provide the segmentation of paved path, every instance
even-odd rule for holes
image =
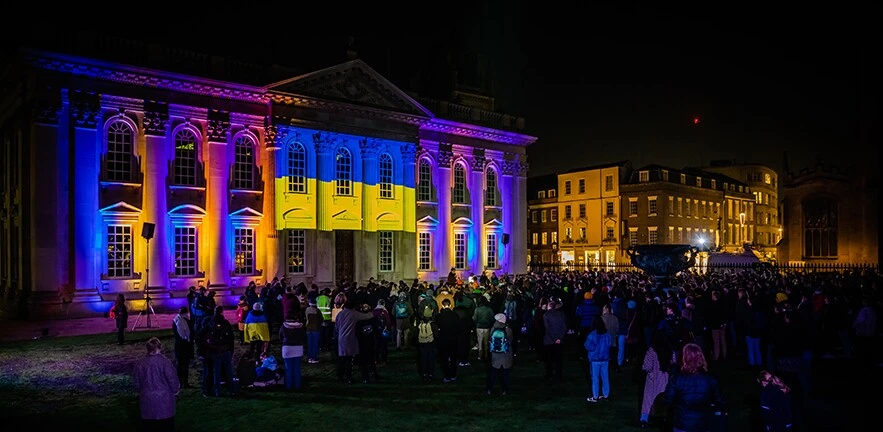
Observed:
[[[23,321],[19,320],[0,320],[0,342],[6,342],[20,340],[27,340],[40,338],[44,329],[48,332],[47,337],[60,337],[93,334],[110,334],[116,332],[114,319],[99,317],[97,318],[79,318]],[[150,330],[167,329],[171,332],[172,321],[175,315],[171,313],[159,313],[151,317],[151,328],[146,327],[146,316],[142,316],[139,321],[138,314],[129,315],[127,331],[131,332],[137,321],[135,332]],[[235,321],[234,310],[225,310],[225,317],[233,323]]]

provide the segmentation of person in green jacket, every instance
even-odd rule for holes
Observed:
[[[476,329],[476,336],[478,340],[478,357],[479,361],[487,361],[489,358],[489,337],[490,331],[495,322],[494,313],[485,297],[481,296],[478,299],[478,304],[473,314],[473,319]]]

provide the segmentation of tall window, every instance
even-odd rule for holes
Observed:
[[[614,187],[614,178],[612,175],[608,175],[606,176],[605,177],[605,191],[613,191]]]
[[[552,231],[550,234],[550,239],[551,243],[557,243],[558,241],[558,232],[556,231]]]
[[[578,193],[581,194],[585,193],[586,185],[586,183],[585,179],[579,179],[578,184]]]
[[[586,218],[586,204],[579,204],[579,218],[584,219]]]
[[[580,239],[582,240],[586,240],[586,233],[587,229],[584,227],[580,227],[579,229]]]
[[[305,250],[306,241],[305,230],[299,229],[288,230],[287,241],[287,272],[292,274],[303,273],[305,272]]]
[[[393,198],[393,161],[390,155],[386,153],[380,155],[379,164],[379,176],[380,198],[384,198],[389,199]]]
[[[572,228],[568,227],[566,227],[565,230],[565,239],[567,240],[571,240],[572,238]]]
[[[565,181],[565,195],[570,195],[571,193],[571,182],[569,181]]]
[[[649,210],[649,215],[653,215],[657,214],[657,198],[653,198],[648,200]]]
[[[176,133],[175,142],[174,169],[174,180],[176,185],[196,185],[197,137],[190,129],[181,129]]]
[[[254,273],[254,257],[255,245],[254,230],[251,228],[235,228],[234,233],[234,273],[238,275],[250,275]]]
[[[352,195],[352,162],[351,155],[348,149],[341,147],[337,149],[335,166],[336,168],[336,195]]]
[[[393,250],[393,231],[379,231],[379,270],[382,272],[392,272],[394,267]]]
[[[418,270],[423,271],[429,271],[432,267],[432,262],[431,258],[432,256],[431,233],[427,232],[420,232],[418,236]]]
[[[288,158],[287,174],[288,180],[288,193],[306,193],[306,151],[303,145],[298,142],[292,142],[287,148]]]
[[[615,216],[614,215],[614,203],[609,201],[605,203],[605,215],[609,217]]]
[[[456,204],[466,204],[466,177],[465,168],[460,164],[455,164],[454,172],[453,201]]]
[[[630,231],[629,234],[629,245],[634,246],[638,245],[638,235],[637,231]]]
[[[637,200],[630,200],[629,203],[629,215],[632,216],[637,216],[638,212],[638,205]]]
[[[648,240],[649,244],[654,245],[652,244],[657,244],[658,237],[658,233],[656,229],[649,229],[648,236]]]
[[[571,207],[572,206],[569,205],[565,206],[565,220],[570,220],[572,217],[572,212]]]
[[[454,237],[455,255],[455,269],[465,269],[466,267],[467,246],[465,233],[455,233]]]
[[[107,136],[106,173],[107,179],[111,181],[132,181],[132,170],[131,163],[134,146],[134,136],[132,128],[126,123],[122,121],[115,121],[108,127]]]
[[[486,172],[486,179],[485,202],[485,206],[497,206],[496,197],[497,183],[497,179],[495,171],[489,167]]]
[[[417,192],[417,201],[431,201],[431,194],[432,172],[430,162],[426,159],[421,159],[419,165]]]
[[[541,213],[541,221],[542,223],[546,223],[547,221],[547,212],[546,210],[542,210]]]
[[[133,242],[131,232],[131,225],[107,225],[107,252],[108,256],[107,265],[107,275],[112,278],[129,277],[132,275],[132,262]]]
[[[834,200],[820,198],[807,201],[802,204],[804,217],[804,254],[806,258],[825,257],[837,257],[838,206]]]
[[[248,136],[241,136],[236,140],[235,147],[235,155],[233,171],[233,189],[253,189],[254,185],[254,154],[255,148],[254,143]]]
[[[550,210],[550,217],[552,222],[553,222],[557,221],[558,211],[556,208],[554,208]]]
[[[674,215],[674,197],[670,196],[668,198],[668,214],[670,215]]]
[[[537,218],[538,211],[534,211],[531,211],[531,219],[532,223],[537,223],[538,221],[538,216]]]
[[[546,245],[548,242],[548,233],[546,232],[542,232],[541,235],[541,245]]]
[[[609,226],[606,230],[606,239],[611,240],[615,239],[615,237],[614,228],[610,228]]]
[[[197,274],[197,244],[196,227],[174,227],[175,274],[178,276],[192,276]]]
[[[487,258],[486,267],[491,268],[497,268],[497,235],[494,233],[488,233],[487,236],[487,242],[486,246],[487,254]]]
[[[532,232],[532,244],[534,245],[538,245],[538,233],[534,232],[533,234]]]

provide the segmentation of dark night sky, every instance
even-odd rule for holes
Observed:
[[[871,122],[869,91],[868,62],[878,62],[879,48],[871,44],[869,27],[879,15],[868,10],[798,9],[779,11],[742,4],[684,6],[677,10],[652,7],[598,5],[576,6],[559,2],[525,2],[491,0],[478,7],[466,2],[440,2],[416,7],[415,2],[382,10],[376,4],[328,9],[304,9],[301,3],[258,13],[253,6],[191,6],[180,4],[170,11],[160,5],[123,28],[103,28],[104,32],[168,41],[217,53],[259,58],[263,61],[321,68],[343,60],[347,37],[355,36],[354,46],[362,59],[404,89],[414,84],[409,78],[417,69],[436,84],[447,80],[445,53],[453,53],[454,60],[483,52],[499,109],[525,117],[529,133],[540,138],[529,150],[532,176],[587,165],[630,159],[638,167],[652,162],[677,167],[705,164],[715,158],[764,163],[781,170],[782,154],[787,150],[791,170],[811,165],[819,158],[847,168],[858,161],[880,161],[877,150],[868,158],[866,137],[860,132]],[[39,24],[60,33],[70,20],[60,11],[55,19],[49,17]],[[461,77],[468,78],[477,67],[460,65]],[[172,10],[188,19],[171,19]],[[159,30],[164,26],[177,27],[175,31]],[[698,126],[691,124],[694,117],[702,119]],[[156,28],[157,33],[137,29]]]

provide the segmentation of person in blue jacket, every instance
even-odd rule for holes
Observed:
[[[587,398],[587,402],[594,403],[600,400],[608,400],[610,390],[609,379],[609,369],[610,349],[612,345],[612,337],[608,332],[603,320],[600,316],[594,316],[592,324],[592,330],[586,338],[585,345],[589,361],[591,365],[592,387],[593,396]],[[600,397],[599,395],[599,387],[603,384]]]

